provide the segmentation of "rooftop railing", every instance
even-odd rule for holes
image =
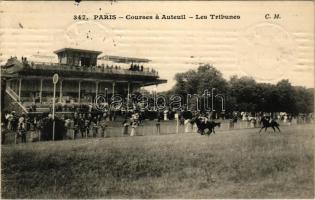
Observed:
[[[76,66],[64,64],[55,63],[41,62],[29,62],[28,66],[33,69],[53,70],[68,71],[73,71],[90,72],[97,73],[114,74],[131,75],[158,76],[158,72],[153,69],[150,70],[149,68],[143,68],[143,70],[136,70],[138,71],[116,67],[96,66],[84,67],[86,66]]]

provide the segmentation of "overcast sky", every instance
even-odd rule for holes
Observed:
[[[190,69],[196,69],[200,63],[208,63],[214,65],[227,79],[234,74],[241,76],[245,75],[252,76],[259,82],[266,82],[275,83],[282,79],[289,79],[292,84],[313,87],[314,83],[314,29],[313,2],[241,2],[161,2],[97,2],[82,2],[78,5],[71,1],[65,2],[41,2],[37,1],[27,2],[2,2],[0,17],[0,60],[2,64],[11,56],[27,56],[31,60],[52,61],[57,63],[57,58],[53,51],[64,47],[81,48],[102,51],[104,55],[110,55],[146,58],[153,61],[149,66],[158,70],[161,78],[167,79],[169,83],[158,86],[158,91],[169,90],[174,84],[174,75],[179,72],[184,72]],[[93,15],[101,14],[113,14],[124,17],[129,14],[134,15],[150,15],[154,17],[158,14],[175,15],[186,14],[186,20],[129,20],[123,19],[98,21],[92,20]],[[195,17],[196,14],[200,15],[221,14],[240,16],[241,20],[202,20],[190,19],[189,16]],[[76,21],[72,19],[74,14],[84,14],[89,17],[89,21]],[[273,20],[265,20],[265,14],[280,14],[281,19]]]

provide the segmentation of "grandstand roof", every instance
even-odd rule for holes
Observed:
[[[118,63],[147,63],[151,61],[152,60],[140,58],[128,57],[117,56],[105,55],[106,56],[102,56],[97,59],[103,60],[107,60],[112,61]]]
[[[66,48],[64,48],[54,51],[54,53],[58,54],[62,52],[70,51],[74,52],[89,53],[96,54],[98,55],[102,53],[101,51],[88,50],[84,49],[67,48]]]

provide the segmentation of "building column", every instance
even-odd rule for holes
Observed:
[[[115,94],[115,82],[113,82],[112,85],[112,96],[116,95]]]
[[[63,90],[63,83],[62,85],[63,81],[64,80],[60,80],[59,87],[59,102],[62,102],[63,93],[62,88]]]
[[[11,80],[7,80],[6,84],[6,88],[8,88],[12,89],[12,84]]]
[[[78,90],[78,103],[80,103],[81,93],[81,81],[79,81]]]
[[[40,79],[40,89],[39,93],[40,103],[42,103],[42,95],[43,83],[43,79]]]
[[[127,91],[127,112],[129,109],[129,103],[130,89],[130,82],[128,82]]]
[[[21,89],[22,83],[22,79],[19,79],[19,83],[18,94],[18,101],[21,101]]]
[[[100,82],[96,81],[96,85],[95,94],[95,98],[97,98],[98,94],[98,89],[99,83]]]
[[[17,95],[18,93],[18,88],[19,82],[18,84],[18,79],[15,79],[14,84],[14,93],[15,91]]]

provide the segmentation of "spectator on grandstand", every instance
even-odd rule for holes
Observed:
[[[81,120],[79,115],[77,114],[79,113],[74,113],[73,124],[75,125],[73,126],[74,132],[74,139],[75,139],[80,130],[80,124]]]
[[[96,117],[93,117],[93,118],[90,123],[90,128],[92,132],[92,136],[95,137],[96,137],[97,133],[98,125],[99,125]]]
[[[86,139],[88,137],[89,133],[91,121],[90,122],[89,116],[84,116],[83,118],[83,122],[84,126],[83,124],[83,129]]]
[[[71,138],[72,136],[74,140],[73,125],[73,120],[71,118],[67,118],[65,121],[66,135]]]
[[[107,132],[108,123],[106,114],[104,113],[102,118],[100,120],[99,125],[99,129],[101,133],[102,138],[103,137],[108,137]]]
[[[135,136],[136,134],[136,129],[138,126],[138,122],[137,121],[133,119],[131,123],[131,129],[132,127],[130,136]]]
[[[234,123],[233,118],[229,120],[229,129],[234,129]]]
[[[8,132],[8,130],[4,123],[1,123],[1,143],[2,145],[5,144],[6,136]]]
[[[251,128],[255,128],[257,126],[257,122],[256,117],[250,117],[249,122],[250,120],[250,126]]]
[[[30,141],[33,142],[37,139],[36,124],[36,117],[33,117],[35,118],[29,120],[29,123],[26,124],[29,124],[29,128],[26,129],[29,130],[30,137]]]
[[[16,111],[12,111],[12,117],[11,122],[12,126],[11,124],[11,130],[13,131],[17,131],[18,125],[18,117],[15,112]]]
[[[44,116],[41,116],[37,121],[35,128],[38,134],[38,140],[40,141],[42,136],[43,126],[43,120]]]
[[[78,123],[81,135],[82,139],[83,138],[85,133],[86,133],[86,128],[84,127],[86,127],[85,123],[85,119],[83,115],[83,114],[80,113],[79,116],[79,121],[78,119],[79,123]]]
[[[123,128],[122,132],[123,136],[128,135],[128,126],[129,128],[128,118],[125,118],[123,122],[122,121]]]
[[[230,127],[228,128],[233,129],[234,129],[235,123],[236,125],[238,118],[237,120],[237,115],[233,115],[231,120],[230,121],[230,125],[229,123]]]
[[[1,112],[1,118],[4,126],[7,128],[7,124],[8,122],[7,118],[6,118],[8,113],[6,112],[8,111],[3,111],[5,112]]]
[[[191,123],[190,122],[191,118],[192,120],[192,114],[189,110],[188,112],[186,108],[183,113],[184,122],[185,130],[186,133],[191,131],[192,127]]]
[[[11,113],[7,113],[5,116],[5,118],[7,122],[7,128],[8,130],[12,130],[12,128],[13,114]]]
[[[16,137],[16,144],[17,142],[17,138],[20,137],[21,137],[21,141],[22,143],[26,143],[26,135],[27,131],[26,127],[25,116],[23,115],[19,118],[18,123],[18,125]]]

